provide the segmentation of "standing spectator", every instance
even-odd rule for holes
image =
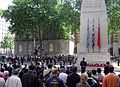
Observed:
[[[98,87],[98,86],[97,82],[93,79],[92,74],[92,72],[91,71],[87,71],[88,79],[87,81],[90,86],[93,87]]]
[[[109,67],[113,65],[110,65],[110,62],[106,62],[106,64],[104,68],[104,73],[106,76],[109,72]]]
[[[4,76],[5,82],[9,77],[9,72],[8,71],[4,71]]]
[[[99,74],[97,74],[99,82],[102,83],[104,76],[101,72],[101,68],[97,68],[97,73]]]
[[[25,87],[37,87],[35,83],[35,78],[36,80],[37,76],[34,72],[35,72],[35,66],[31,65],[29,67],[29,71],[27,73],[23,74],[22,82],[22,86]]]
[[[100,84],[98,79],[97,70],[93,69],[92,72],[93,77],[92,75],[92,77],[97,83],[98,87],[99,87]]]
[[[10,61],[9,65],[6,70],[9,71],[9,76],[13,75],[12,74],[12,70],[13,68],[12,67],[12,63]]]
[[[102,87],[118,87],[119,83],[119,78],[114,72],[114,67],[112,66],[110,67],[109,68],[109,73],[103,78],[103,82]]]
[[[5,82],[4,78],[0,77],[0,87],[5,87]]]
[[[6,84],[5,82],[5,87],[22,87],[21,81],[19,77],[17,77],[18,71],[16,68],[13,72],[13,75],[7,79]]]
[[[65,68],[64,64],[63,66],[63,61],[60,61],[60,69],[63,68]]]
[[[66,84],[67,76],[69,76],[65,73],[65,69],[63,68],[62,67],[59,74],[59,78],[65,83],[63,84]]]
[[[43,73],[44,80],[46,83],[46,81],[50,76],[51,70],[53,66],[51,63],[49,64],[48,65],[48,69],[44,70]]]
[[[81,77],[81,82],[76,85],[76,87],[91,87],[87,82],[88,77],[87,74],[83,73],[82,75],[81,73],[80,79]]]
[[[71,67],[67,67],[66,74],[69,75],[71,73],[70,68]]]
[[[81,73],[85,73],[86,68],[87,64],[87,61],[86,63],[84,56],[83,59],[80,63],[81,69]]]
[[[63,82],[59,77],[58,79],[58,69],[54,68],[55,69],[52,69],[51,73],[51,77],[47,79],[46,84],[45,82],[46,87],[65,87],[65,86]]]
[[[72,66],[71,72],[72,71],[68,76],[67,79],[67,86],[70,87],[76,87],[76,84],[80,82],[80,75],[77,74],[77,66]]]

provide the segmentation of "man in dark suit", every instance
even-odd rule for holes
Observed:
[[[23,75],[22,82],[22,87],[39,87],[37,86],[36,85],[36,81],[35,83],[37,76],[35,73],[35,66],[31,65],[29,67],[29,71]]]
[[[87,63],[85,60],[84,56],[83,59],[80,63],[81,69],[81,73],[84,73],[86,69]]]
[[[76,84],[80,82],[80,76],[81,75],[77,74],[77,66],[72,66],[71,69],[71,73],[67,76],[67,80],[66,83],[67,81],[67,86],[70,87],[76,87]]]

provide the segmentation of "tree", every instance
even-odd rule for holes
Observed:
[[[8,9],[4,11],[3,12],[3,17],[4,17],[9,21],[11,25],[9,29],[11,32],[16,34],[16,40],[22,39],[23,40],[27,40],[30,38],[27,38],[30,32],[31,33],[33,37],[34,36],[39,39],[40,37],[40,33],[42,30],[43,37],[58,38],[69,38],[69,37],[71,33],[69,32],[73,32],[77,28],[79,28],[79,14],[80,14],[78,10],[78,4],[79,0],[74,1],[76,0],[71,1],[67,0],[64,0],[64,3],[59,3],[58,0],[22,0],[13,0],[13,5],[8,7]],[[74,7],[73,8],[73,3],[75,3]],[[22,33],[22,38],[21,36]]]
[[[2,47],[5,51],[6,50],[5,54],[7,51],[8,48],[12,54],[12,50],[14,46],[14,37],[12,36],[8,36],[8,35],[4,37],[3,41],[0,42],[1,44],[1,49]]]
[[[106,0],[107,7],[108,15],[108,28],[111,36],[113,36],[114,32],[115,34],[117,30],[118,31],[120,27],[119,22],[120,24],[120,0]]]

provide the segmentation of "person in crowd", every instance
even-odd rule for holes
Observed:
[[[65,73],[65,69],[63,68],[62,67],[59,74],[59,78],[65,83],[63,84],[66,84],[67,76],[69,76]]]
[[[12,68],[12,63],[10,62],[6,70],[9,71],[9,76],[13,75],[12,74],[12,72],[13,66]]]
[[[65,73],[68,75],[71,73],[70,68],[69,66],[68,66]]]
[[[7,79],[6,84],[5,82],[5,87],[22,87],[21,81],[19,77],[17,77],[18,73],[18,69],[14,69],[16,70],[13,70],[13,75]]]
[[[5,87],[5,82],[4,77],[3,79],[0,75],[0,87]]]
[[[98,79],[97,70],[93,69],[92,72],[92,76],[95,81],[96,81],[98,86],[100,86],[100,83]]]
[[[96,81],[95,82],[95,78],[94,80],[92,76],[92,71],[87,71],[88,79],[87,81],[90,86],[93,87],[98,87],[98,85]]]
[[[58,70],[59,69],[55,68],[51,70],[51,77],[47,79],[46,83],[45,81],[45,86],[48,87],[65,87],[65,85],[62,80],[58,77]]]
[[[43,74],[41,72],[37,72],[37,76],[35,80],[35,82],[36,86],[40,87],[44,87],[44,83]]]
[[[84,56],[83,59],[80,63],[81,69],[81,73],[85,73],[86,68],[87,64],[87,61],[86,63]]]
[[[67,86],[70,87],[76,87],[76,84],[80,82],[80,76],[81,75],[77,74],[77,66],[72,66],[71,71],[71,72],[67,77]]]
[[[29,71],[27,73],[23,74],[22,81],[22,86],[25,87],[40,87],[35,85],[37,84],[35,83],[37,76],[35,73],[35,66],[31,65],[29,67]]]
[[[80,81],[81,79],[80,83],[77,84],[76,87],[92,87],[87,83],[88,75],[84,73],[82,73],[80,77]]]
[[[4,71],[4,76],[5,82],[9,77],[9,71]]]
[[[97,72],[97,70],[93,69],[92,72],[92,77],[96,79],[98,79]]]
[[[48,63],[48,69],[44,70],[43,73],[44,80],[46,83],[46,81],[50,76],[51,70],[53,66],[54,65],[50,63],[49,65]]]
[[[104,68],[104,73],[106,76],[109,72],[109,67],[113,65],[110,64],[110,62],[106,62],[106,64]]]
[[[27,64],[25,64],[25,65],[19,72],[19,76],[22,82],[22,80],[23,74],[28,72]]]
[[[103,79],[102,87],[118,87],[119,85],[119,78],[114,72],[114,67],[112,66],[110,67],[109,68],[109,72]]]
[[[97,76],[100,83],[102,83],[104,76],[101,72],[102,71],[101,68],[97,68],[97,74],[98,72]]]
[[[63,68],[65,68],[64,64],[63,66],[63,61],[60,61],[60,69]]]

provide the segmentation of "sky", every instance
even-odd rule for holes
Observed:
[[[0,0],[0,9],[4,9],[3,10],[7,9],[8,5],[10,5],[12,2],[12,0]]]

